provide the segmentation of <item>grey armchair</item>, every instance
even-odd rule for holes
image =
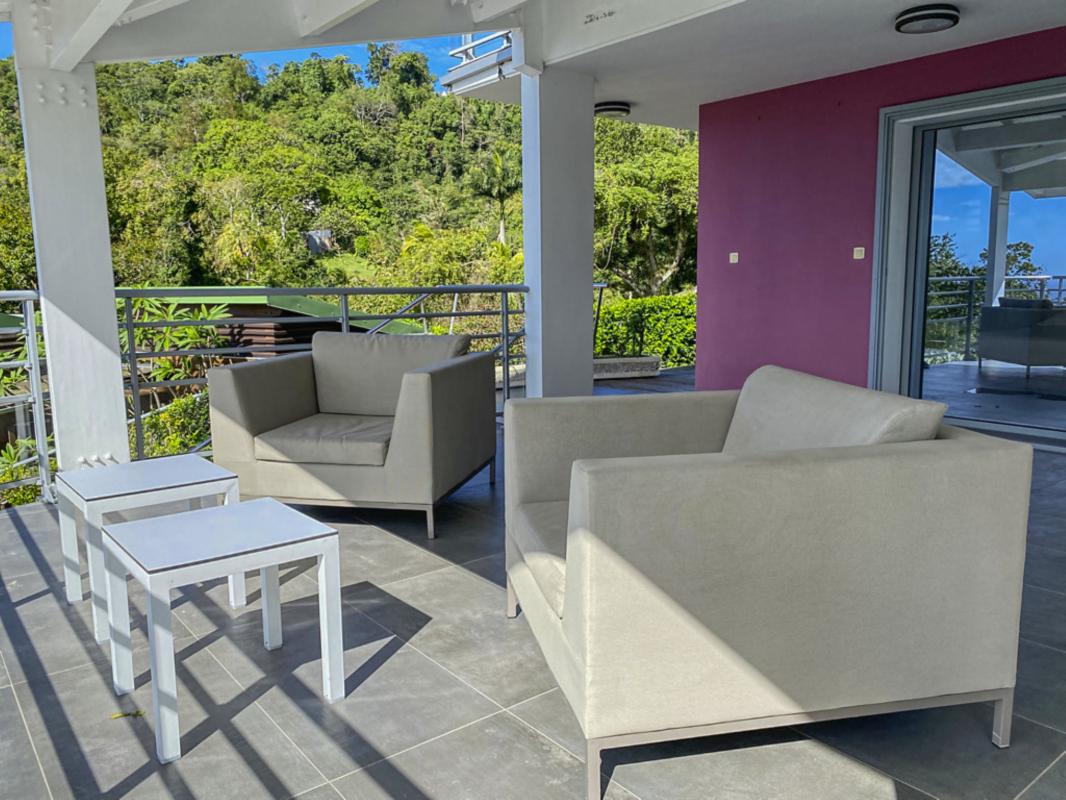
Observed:
[[[434,507],[440,500],[487,465],[494,482],[496,429],[494,360],[490,354],[465,354],[470,341],[468,336],[420,336],[320,333],[314,335],[311,352],[247,362],[208,371],[214,461],[238,474],[243,496],[271,496],[295,503],[415,509],[425,511],[429,537],[434,538]]]
[[[509,401],[505,412],[508,616],[523,612],[587,739],[589,799],[600,798],[600,752],[606,748],[940,705],[993,700],[993,743],[1008,746],[1015,675],[1031,463],[1030,446],[941,425],[944,406],[860,389],[768,366],[754,373],[741,391]]]

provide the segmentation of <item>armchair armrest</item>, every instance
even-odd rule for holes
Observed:
[[[626,696],[649,695],[665,706],[691,707],[707,722],[760,716],[1009,687],[1014,684],[1031,466],[1029,446],[944,427],[940,439],[922,442],[786,452],[739,458],[720,454],[580,461],[573,468],[563,619],[564,633],[587,669],[591,703],[603,701],[591,717],[606,726],[626,724],[610,706]]]
[[[386,466],[388,470],[417,476],[424,486],[432,486],[432,495],[426,502],[434,502],[495,455],[496,437],[494,357],[487,353],[476,353],[450,359],[406,373],[403,378]]]
[[[578,397],[510,400],[505,409],[506,494],[509,508],[519,503],[561,500],[568,498],[572,463],[579,459],[717,452],[722,449],[739,393],[735,391],[715,391],[619,396]]]
[[[212,445],[216,460],[223,462],[249,462],[254,460],[254,437],[264,432],[318,413],[311,353],[299,353],[292,355],[263,359],[222,367],[211,368],[208,372]]]

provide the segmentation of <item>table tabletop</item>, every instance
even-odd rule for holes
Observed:
[[[121,548],[148,573],[155,573],[249,553],[258,552],[307,540],[338,535],[336,530],[271,498],[263,498],[242,503],[215,507],[105,526],[103,530],[105,537]]]
[[[91,501],[209,483],[236,478],[235,474],[197,455],[186,454],[76,470],[64,471],[57,474],[56,479],[86,501]]]

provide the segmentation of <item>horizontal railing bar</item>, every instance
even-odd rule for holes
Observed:
[[[237,355],[244,353],[269,352],[285,352],[302,349],[306,350],[309,346],[305,344],[297,344],[293,345],[253,345],[217,348],[207,348],[180,350],[156,351],[136,351],[134,354],[138,360],[161,358],[174,358],[188,356]]]
[[[25,369],[29,368],[29,362],[24,360],[19,361],[12,361],[0,362],[0,370],[12,370]]]
[[[300,288],[288,287],[266,288],[244,287],[199,287],[134,289],[122,288],[115,291],[118,298],[187,298],[191,299],[240,296],[291,296],[326,295],[349,296],[387,295],[451,294],[528,293],[530,288],[522,284],[487,284],[483,285],[446,285],[431,287],[314,287]]]
[[[33,290],[5,290],[0,292],[0,302],[7,301],[16,301],[37,300],[39,296],[38,292]]]
[[[340,322],[340,316],[307,316],[303,317],[244,317],[190,320],[182,320],[138,321],[133,323],[134,327],[140,329],[178,328],[185,327],[220,327],[228,325],[287,322],[292,322],[304,324],[322,322]],[[365,314],[350,312],[349,321],[413,320],[461,317],[499,317],[499,309],[482,311],[452,311],[394,314]],[[520,315],[526,312],[519,308],[511,315]]]
[[[138,386],[140,390],[159,388],[170,388],[180,386],[198,386],[207,384],[207,378],[192,378],[188,379],[180,379],[151,382],[139,382]],[[154,412],[148,412],[142,415],[145,417]]]

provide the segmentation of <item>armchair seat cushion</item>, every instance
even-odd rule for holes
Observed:
[[[568,528],[568,501],[553,501],[522,504],[517,507],[513,527],[509,532],[513,543],[524,561],[548,604],[558,616],[562,617],[565,588],[567,538]]]
[[[393,429],[393,417],[319,413],[260,434],[254,438],[254,453],[257,460],[283,462],[380,466],[384,465]]]

